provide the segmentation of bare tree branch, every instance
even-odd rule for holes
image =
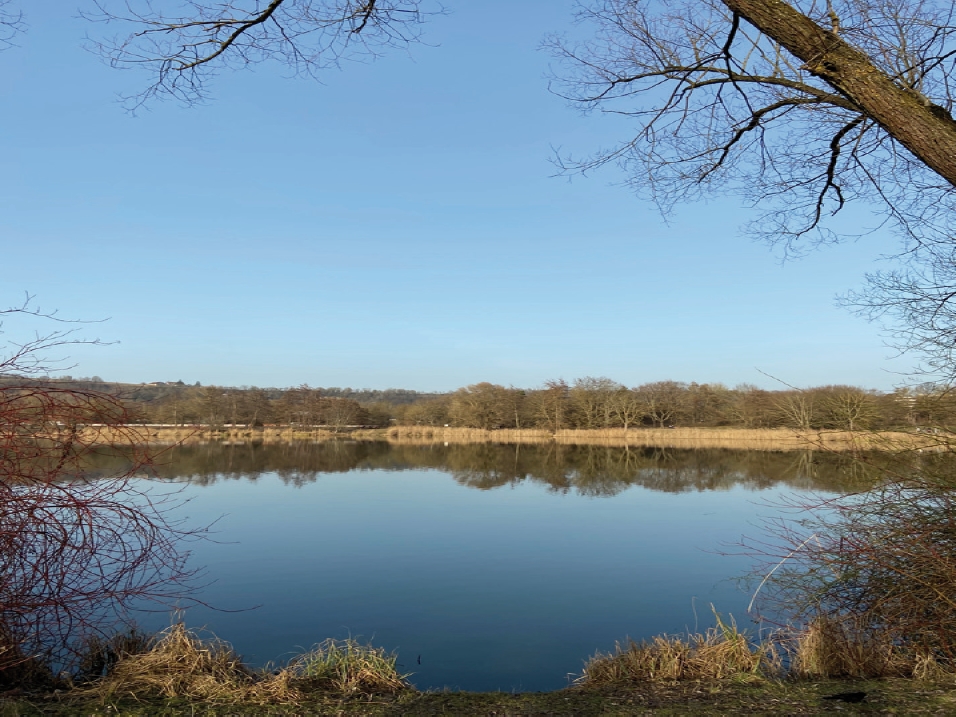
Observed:
[[[956,127],[952,78],[956,72],[956,6],[946,0],[682,0],[662,4],[649,0],[594,0],[579,7],[579,20],[593,29],[593,40],[576,43],[553,37],[546,43],[564,67],[555,83],[563,96],[580,109],[627,116],[637,123],[632,135],[617,145],[586,158],[560,157],[557,162],[561,172],[584,172],[613,162],[621,167],[634,191],[658,203],[663,212],[708,194],[725,193],[744,197],[758,212],[748,231],[790,253],[889,226],[900,232],[902,269],[871,275],[869,289],[849,296],[847,302],[868,316],[888,319],[898,347],[918,350],[928,357],[928,368],[956,381],[956,310],[951,287],[956,286]],[[874,218],[871,225],[858,228],[833,218],[849,205],[858,205]]]
[[[12,46],[14,38],[25,29],[22,11],[9,9],[14,0],[0,0],[0,50],[6,49]]]
[[[115,67],[140,69],[152,76],[146,89],[126,99],[128,108],[135,109],[155,98],[170,97],[190,105],[209,98],[208,82],[222,69],[242,67],[273,60],[289,67],[296,73],[316,77],[321,70],[337,66],[344,60],[373,58],[390,48],[404,48],[420,40],[421,24],[427,15],[442,12],[440,7],[424,10],[421,0],[230,0],[218,3],[189,0],[181,15],[167,15],[148,0],[127,0],[121,3],[96,0],[96,11],[83,14],[87,19],[123,29],[111,39],[90,40],[90,47]]]
[[[21,303],[0,310],[0,337],[9,332],[9,328],[5,329],[5,323],[12,319],[25,317],[44,323],[50,323],[66,327],[43,332],[34,330],[18,334],[16,338],[7,339],[4,352],[0,352],[0,376],[35,376],[52,370],[63,371],[71,368],[68,357],[51,355],[64,347],[80,345],[109,345],[98,338],[88,339],[77,334],[81,326],[101,322],[62,318],[56,311],[47,311],[36,305],[34,296],[27,293]]]

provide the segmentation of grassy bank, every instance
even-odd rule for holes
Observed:
[[[149,717],[190,717],[340,715],[376,717],[459,715],[480,715],[506,717],[557,715],[583,717],[594,715],[700,715],[711,717],[739,714],[804,716],[831,713],[854,714],[941,715],[956,714],[956,687],[950,682],[889,679],[885,680],[792,682],[780,681],[701,681],[646,684],[636,688],[605,690],[571,689],[548,693],[505,693],[415,692],[367,697],[314,696],[295,704],[219,703],[184,699],[120,698],[107,701],[80,697],[68,693],[28,699],[16,698],[0,699],[0,717],[76,716],[111,717],[122,715]],[[865,692],[864,701],[857,703],[831,699],[834,695]]]
[[[258,428],[147,427],[127,428],[120,440],[128,441],[131,428],[138,442],[155,444],[192,443],[212,441],[278,443],[297,441],[323,441],[347,438],[354,440],[382,440],[397,444],[416,445],[440,443],[486,443],[588,445],[650,447],[693,449],[720,448],[761,451],[783,451],[816,449],[839,452],[858,450],[930,450],[945,445],[946,437],[920,433],[893,432],[801,431],[788,429],[698,428],[574,429],[553,432],[537,429],[517,430],[513,429],[491,430],[452,427],[396,426],[386,429],[362,429],[337,432],[320,428],[311,429],[274,427]],[[110,440],[110,432],[100,428],[96,438],[105,442]]]
[[[68,686],[28,695],[21,689],[0,693],[0,717],[39,715],[390,715],[725,715],[743,711],[758,714],[812,715],[826,712],[916,714],[948,714],[956,712],[956,677],[938,667],[871,643],[847,645],[845,633],[835,633],[824,624],[787,640],[755,645],[733,626],[718,621],[717,627],[704,633],[677,637],[661,636],[643,644],[627,643],[610,654],[598,654],[587,663],[580,678],[568,688],[550,693],[469,693],[442,691],[418,692],[396,670],[395,658],[379,649],[352,642],[326,642],[279,667],[256,671],[244,665],[228,644],[175,625],[155,638],[96,643],[91,651],[96,675]],[[789,675],[784,672],[781,650],[792,650]]]

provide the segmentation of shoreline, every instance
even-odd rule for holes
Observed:
[[[394,717],[398,715],[429,717],[445,714],[470,715],[559,715],[569,717],[588,715],[646,716],[651,714],[720,717],[729,714],[779,715],[808,717],[822,713],[939,715],[951,713],[956,699],[956,690],[951,679],[921,680],[910,678],[859,679],[827,679],[800,681],[737,678],[733,679],[675,682],[646,682],[609,690],[564,689],[556,692],[531,693],[432,691],[403,693],[396,695],[314,695],[294,703],[229,702],[183,698],[160,698],[137,695],[117,695],[107,699],[68,691],[56,694],[0,696],[0,710],[4,715],[61,717],[80,714],[101,717],[120,714],[147,717],[232,717],[237,714],[266,717],[313,715],[355,715],[359,717]],[[833,696],[865,694],[858,704],[839,700]]]
[[[461,444],[465,443],[591,445],[614,447],[640,447],[690,449],[718,448],[754,451],[795,451],[818,450],[838,452],[867,451],[948,450],[949,435],[896,431],[860,431],[820,430],[800,431],[792,429],[699,428],[567,429],[554,432],[538,429],[517,430],[511,429],[488,430],[456,427],[398,426],[375,429],[344,429],[337,431],[321,427],[309,429],[290,427],[228,427],[217,429],[199,426],[131,426],[115,429],[100,427],[87,429],[86,440],[97,443],[129,443],[132,438],[137,444],[158,445],[209,443],[282,443],[300,441],[382,441],[403,445]]]

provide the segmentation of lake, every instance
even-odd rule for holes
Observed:
[[[706,628],[714,623],[710,604],[743,627],[754,628],[745,610],[752,595],[733,580],[751,569],[750,557],[730,554],[743,535],[759,535],[761,522],[781,512],[774,502],[796,492],[840,490],[860,478],[852,461],[829,455],[563,446],[463,445],[396,446],[342,441],[277,445],[190,445],[164,452],[156,472],[163,480],[182,483],[187,504],[176,510],[192,525],[214,524],[212,540],[192,545],[192,564],[205,567],[208,584],[198,596],[216,610],[194,605],[184,613],[188,626],[209,628],[255,665],[280,661],[328,637],[353,637],[397,652],[401,668],[418,688],[520,691],[556,690],[567,685],[594,651],[612,649],[616,641]],[[136,617],[144,628],[157,629],[169,624],[169,614],[153,613]]]

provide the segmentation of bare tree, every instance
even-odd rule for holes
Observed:
[[[532,406],[539,426],[555,432],[567,427],[569,410],[569,385],[562,379],[546,381],[543,387],[534,392],[531,396]]]
[[[454,425],[473,427],[487,430],[515,426],[516,422],[515,406],[511,396],[512,391],[503,386],[487,382],[483,382],[462,388],[453,393],[450,398],[449,415]]]
[[[809,430],[815,426],[817,421],[817,410],[813,394],[809,392],[797,390],[785,393],[775,401],[776,408],[786,425],[801,430]]]
[[[570,396],[572,407],[576,414],[578,427],[592,429],[610,427],[614,416],[614,411],[612,405],[615,394],[624,387],[620,384],[606,377],[594,377],[588,376],[575,380],[570,390]]]
[[[683,408],[686,395],[686,385],[673,381],[661,381],[641,385],[633,389],[633,393],[644,417],[648,418],[656,427],[665,427],[677,418]]]
[[[320,415],[325,426],[331,427],[336,434],[349,425],[364,422],[363,415],[365,413],[361,405],[355,399],[334,397],[336,398],[322,398],[319,407]]]
[[[868,316],[887,320],[899,347],[927,352],[929,369],[956,379],[956,312],[950,305],[956,295],[956,213],[956,123],[952,118],[956,39],[953,3],[940,0],[688,0],[660,3],[644,0],[596,0],[578,9],[581,20],[594,28],[594,40],[577,44],[553,37],[547,44],[565,63],[557,86],[565,97],[584,109],[624,115],[636,122],[636,131],[618,145],[589,157],[560,160],[565,171],[586,171],[614,162],[624,167],[632,187],[667,211],[679,203],[720,192],[741,196],[757,210],[748,230],[791,253],[888,225],[902,234],[901,268],[869,277],[868,289],[849,296],[848,303]],[[855,203],[874,217],[867,228],[841,220],[840,210]]]
[[[828,427],[852,431],[869,428],[878,415],[876,401],[874,394],[859,388],[850,386],[829,386],[817,390],[817,394],[821,396],[822,412],[825,423]]]
[[[78,341],[67,327],[19,341],[11,338],[0,352],[0,374],[6,378],[0,386],[0,684],[27,655],[43,660],[67,660],[80,639],[109,631],[127,619],[130,605],[151,599],[168,603],[185,596],[190,575],[180,541],[197,535],[170,518],[170,495],[157,494],[144,478],[151,454],[139,445],[127,411],[119,399],[99,392],[60,388],[39,377],[56,358],[48,353]],[[71,323],[31,306],[29,301],[0,312],[6,322],[18,319],[53,322],[58,326]]]
[[[610,408],[612,417],[614,421],[626,430],[640,421],[643,415],[642,405],[635,393],[622,385],[611,397],[610,402]]]
[[[949,113],[952,103],[949,75],[955,52],[952,3],[923,0],[842,0],[825,4],[804,0],[789,4],[775,0],[691,0],[662,4],[639,0],[603,0],[579,11],[596,29],[596,40],[575,47],[555,38],[549,46],[568,63],[564,95],[585,108],[625,114],[639,123],[635,135],[615,148],[567,167],[581,171],[612,162],[623,163],[634,187],[668,209],[676,203],[718,190],[741,194],[763,210],[753,227],[757,233],[795,248],[797,239],[813,233],[819,241],[838,237],[829,219],[849,201],[861,201],[907,226],[928,216],[948,219],[956,176],[956,125]]]
[[[120,28],[113,39],[93,41],[93,48],[117,68],[142,68],[151,76],[145,89],[127,100],[132,109],[154,98],[170,97],[190,105],[208,98],[208,83],[220,70],[244,67],[266,61],[279,61],[295,73],[315,77],[319,71],[339,65],[344,60],[376,57],[389,48],[403,48],[419,40],[423,18],[441,9],[423,9],[421,0],[226,0],[222,2],[189,1],[175,14],[168,14],[149,0],[96,0],[96,11],[84,13],[85,18]]]
[[[911,250],[908,261],[898,268],[869,274],[867,285],[863,290],[849,293],[843,303],[867,318],[880,321],[898,348],[917,351],[924,359],[922,373],[951,385],[956,379],[956,247],[941,241],[919,242]]]

